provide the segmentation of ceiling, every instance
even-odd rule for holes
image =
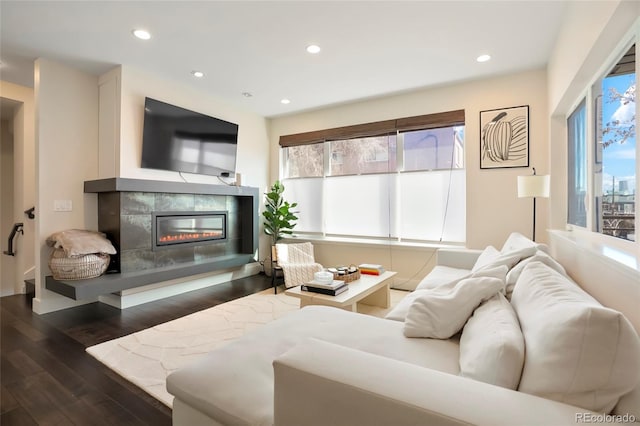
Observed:
[[[202,92],[267,117],[278,116],[295,112],[455,82],[545,67],[559,30],[567,1],[284,1],[68,1],[0,1],[0,79],[33,87],[33,61],[40,56],[98,75],[120,64],[145,70],[163,78],[195,87]],[[134,28],[144,28],[153,35],[149,41],[137,40],[131,33]],[[315,43],[323,50],[312,56],[304,48]],[[492,55],[491,62],[477,63],[475,57],[485,53]],[[198,80],[190,73],[196,69],[206,75]],[[280,102],[284,97],[291,100],[286,106]]]

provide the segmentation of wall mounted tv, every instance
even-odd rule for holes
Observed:
[[[172,105],[147,97],[145,101],[142,156],[141,167],[148,168],[217,176],[232,176],[235,172],[237,147],[238,125],[219,119]]]

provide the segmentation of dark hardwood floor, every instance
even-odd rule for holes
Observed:
[[[31,310],[31,298],[25,294],[0,298],[0,422],[2,426],[21,425],[171,425],[171,410],[164,405],[99,362],[85,352],[86,347],[148,328],[270,287],[270,279],[263,275],[258,275],[122,310],[100,303],[94,303],[43,315],[34,314]]]

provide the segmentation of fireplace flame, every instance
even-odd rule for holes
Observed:
[[[169,235],[162,236],[159,238],[159,242],[162,243],[182,241],[196,241],[201,239],[218,238],[222,236],[222,232],[203,232],[201,233],[184,233]]]

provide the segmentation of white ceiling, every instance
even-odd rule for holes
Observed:
[[[68,1],[2,1],[0,5],[0,79],[24,85],[33,86],[33,60],[42,57],[62,62],[97,75],[121,63],[149,71],[164,78],[194,86],[203,92],[268,117],[453,82],[545,67],[561,24],[566,1],[285,1],[198,1]],[[152,33],[152,39],[145,42],[131,36],[133,28],[144,28]],[[318,55],[310,55],[304,49],[313,42],[323,49]],[[494,58],[488,63],[476,63],[475,57],[487,52]],[[194,79],[191,70],[202,70],[206,75],[201,79]],[[291,99],[290,105],[280,104],[282,98]],[[251,92],[252,97],[243,97],[242,92]]]

